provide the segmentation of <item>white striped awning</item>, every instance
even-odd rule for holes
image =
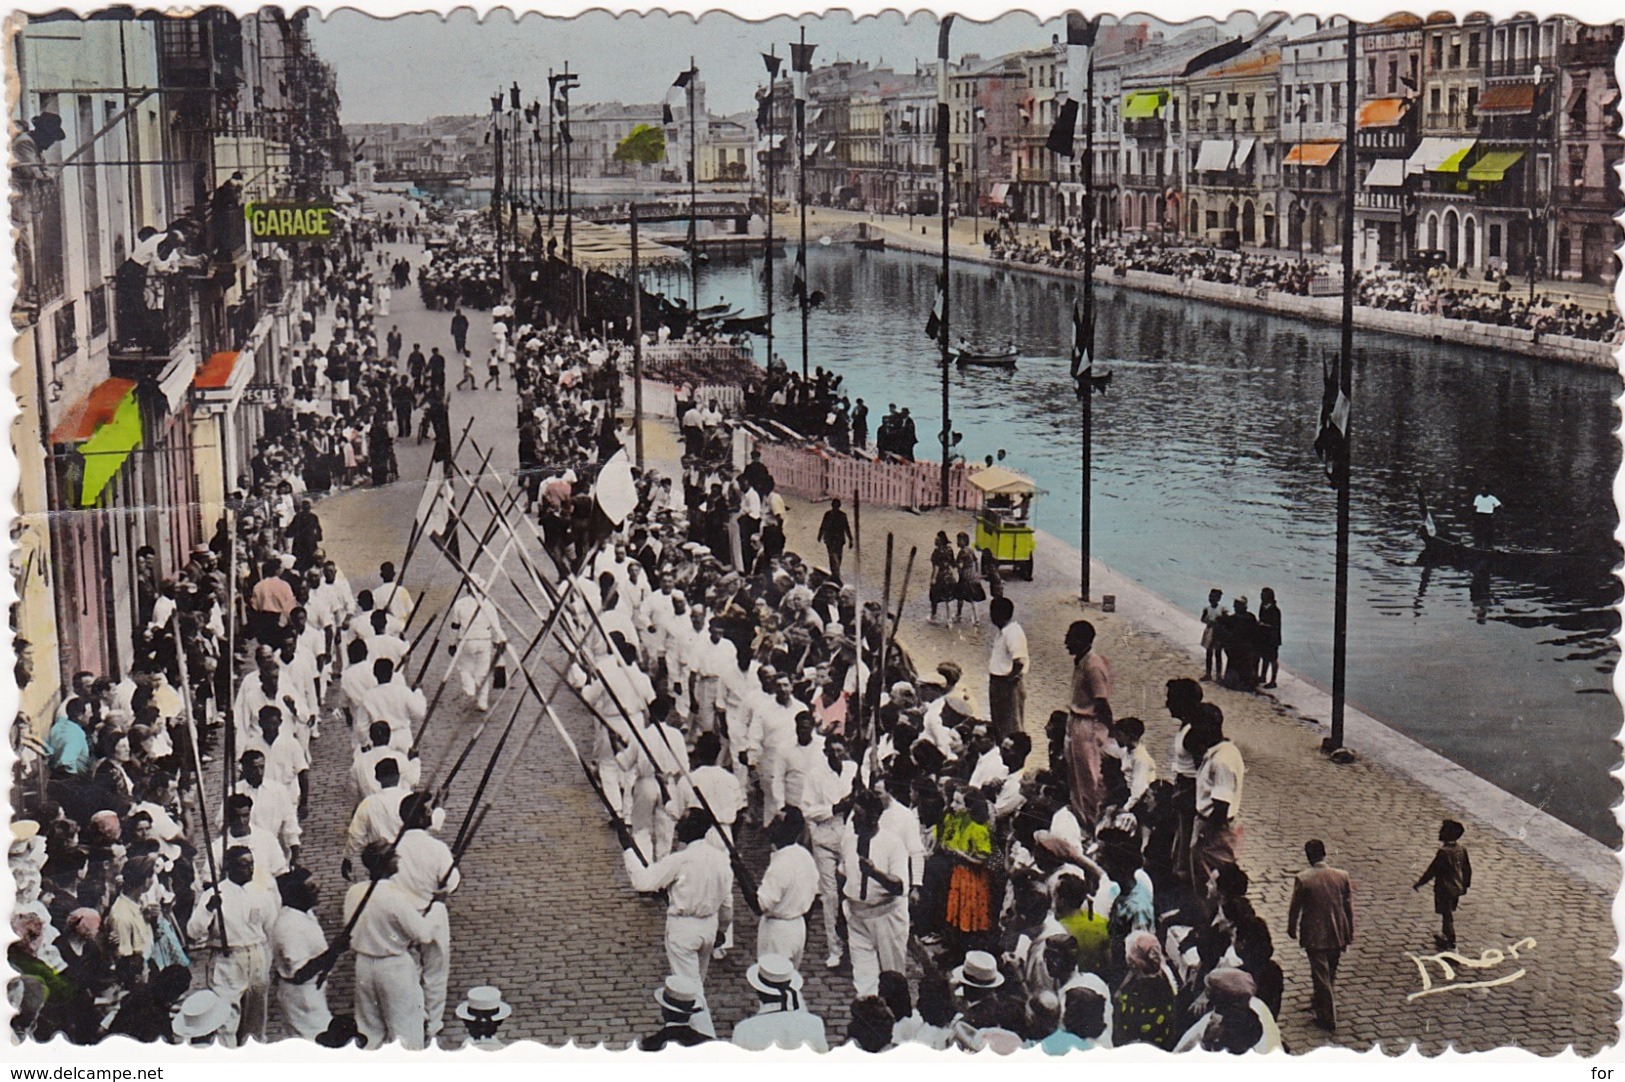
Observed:
[[[1199,171],[1223,171],[1229,169],[1234,150],[1234,144],[1228,140],[1202,140],[1195,169]]]
[[[1366,188],[1399,188],[1404,186],[1407,173],[1407,162],[1403,159],[1379,159],[1374,161],[1365,181]]]

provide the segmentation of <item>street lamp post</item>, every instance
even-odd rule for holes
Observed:
[[[1539,212],[1537,201],[1536,168],[1538,144],[1536,135],[1540,128],[1540,99],[1544,70],[1543,66],[1538,63],[1533,66],[1534,100],[1529,123],[1529,151],[1525,166],[1528,197],[1528,217],[1526,243],[1526,265],[1528,280],[1528,302],[1532,307],[1536,295],[1537,273],[1536,255],[1537,249],[1536,235]]]

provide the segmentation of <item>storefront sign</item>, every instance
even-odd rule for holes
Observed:
[[[245,207],[245,214],[253,240],[284,243],[328,240],[333,224],[333,207],[323,204],[254,203]]]

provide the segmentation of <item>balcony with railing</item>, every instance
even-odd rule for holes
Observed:
[[[1425,127],[1433,132],[1444,131],[1452,131],[1459,132],[1474,131],[1478,128],[1479,120],[1476,114],[1464,111],[1449,112],[1445,111],[1429,112],[1425,115]]]
[[[1125,119],[1123,125],[1124,134],[1132,138],[1148,140],[1163,140],[1169,135],[1169,122],[1157,117],[1145,117]]]
[[[1621,193],[1617,185],[1612,189],[1599,186],[1588,186],[1583,185],[1560,185],[1553,193],[1555,203],[1570,208],[1605,212],[1611,216],[1619,207]]]
[[[1162,173],[1125,173],[1121,175],[1124,186],[1134,188],[1142,188],[1162,191],[1167,185],[1167,175]]]
[[[161,274],[145,269],[131,261],[127,261],[113,281],[114,317],[109,348],[110,376],[137,380],[158,378],[192,329],[191,279],[180,273]]]
[[[1516,58],[1495,58],[1486,62],[1483,68],[1485,77],[1493,79],[1527,77],[1532,76],[1536,64],[1542,64],[1549,70],[1552,64],[1552,58],[1518,57]]]
[[[1578,41],[1560,46],[1559,61],[1565,66],[1603,65],[1612,68],[1625,36],[1625,27],[1615,26],[1580,27]]]

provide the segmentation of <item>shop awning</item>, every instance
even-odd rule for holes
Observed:
[[[1504,181],[1506,172],[1518,163],[1524,155],[1522,151],[1491,151],[1486,153],[1467,170],[1467,179],[1474,182],[1497,183]]]
[[[130,453],[141,445],[143,423],[133,381],[113,378],[102,382],[57,425],[50,436],[53,443],[78,443],[77,450],[84,460],[80,499],[80,507],[93,507],[108,483],[115,477]]]
[[[1358,128],[1384,128],[1396,126],[1404,117],[1407,109],[1407,102],[1405,98],[1394,97],[1368,100],[1361,105],[1357,119]]]
[[[1305,143],[1295,145],[1284,160],[1283,165],[1305,167],[1324,167],[1330,164],[1341,148],[1341,143]]]
[[[1378,159],[1373,164],[1365,180],[1365,187],[1370,188],[1400,188],[1404,186],[1406,178],[1406,162],[1402,159]]]
[[[992,184],[989,195],[989,201],[994,204],[1004,204],[1007,197],[1010,185],[1006,182]]]
[[[1231,167],[1235,169],[1242,169],[1247,163],[1258,141],[1253,138],[1242,138],[1236,142],[1236,151],[1233,163]]]
[[[193,384],[197,390],[218,390],[227,387],[240,354],[237,350],[214,353],[195,373]]]
[[[1583,124],[1583,112],[1587,94],[1587,86],[1579,85],[1573,88],[1564,108],[1565,114],[1574,117],[1577,113],[1581,114],[1578,118]]]
[[[1197,171],[1223,171],[1229,169],[1234,152],[1234,144],[1228,140],[1203,140],[1200,147],[1197,163],[1195,167]]]
[[[826,143],[823,148],[823,153],[832,153],[836,148],[836,141],[832,140]]]
[[[1028,495],[1035,494],[1039,491],[1031,479],[999,466],[990,466],[969,475],[968,481],[986,495]]]
[[[1440,173],[1457,174],[1461,172],[1467,158],[1472,153],[1472,145],[1467,145],[1458,149],[1436,167],[1435,171]]]
[[[1463,158],[1472,148],[1474,141],[1436,137],[1425,137],[1407,160],[1407,168],[1410,173],[1440,171],[1440,166],[1453,157],[1459,155]]]
[[[1492,85],[1486,88],[1477,105],[1477,109],[1480,114],[1521,115],[1531,113],[1535,104],[1536,90],[1533,84],[1516,83],[1510,84]]]
[[[1122,116],[1126,119],[1153,119],[1157,117],[1163,104],[1169,98],[1169,93],[1163,89],[1155,91],[1139,91],[1130,93],[1125,96],[1122,108]]]

